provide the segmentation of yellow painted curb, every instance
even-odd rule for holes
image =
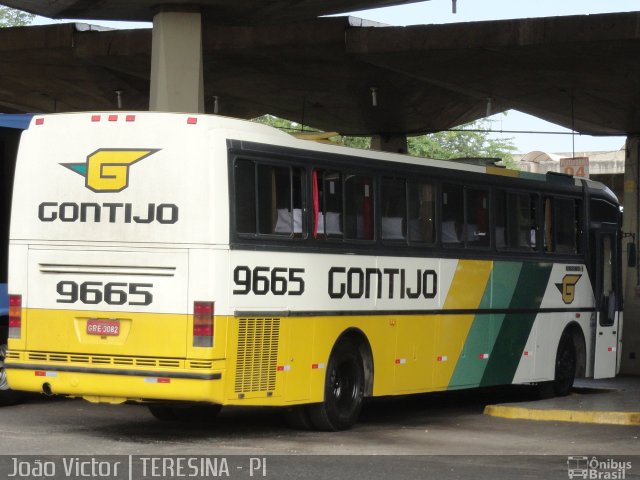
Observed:
[[[582,423],[624,425],[640,425],[640,412],[591,411],[583,411],[552,409],[536,409],[498,405],[487,405],[484,410],[484,414],[491,416],[512,419],[519,419],[541,421],[556,421]]]

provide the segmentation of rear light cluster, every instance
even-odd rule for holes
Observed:
[[[21,336],[22,305],[22,299],[21,295],[9,295],[9,325],[8,334],[9,338],[20,338]]]
[[[208,302],[196,301],[194,304],[193,331],[193,346],[198,347],[213,347],[214,330],[214,302]]]

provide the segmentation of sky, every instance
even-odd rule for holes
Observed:
[[[452,0],[431,0],[399,6],[353,12],[350,15],[391,25],[435,24],[507,19],[590,14],[633,11],[640,11],[640,0],[456,0],[456,13],[452,13]],[[530,131],[546,132],[551,131],[566,132],[566,135],[497,133],[492,135],[497,138],[512,138],[518,152],[525,153],[535,150],[541,150],[547,152],[572,152],[575,144],[576,155],[582,152],[616,150],[624,146],[625,137],[594,137],[586,135],[571,135],[570,130],[558,126],[516,111],[510,111],[505,114],[491,116],[493,130]],[[147,27],[151,24],[127,22],[109,22],[88,20],[85,22],[117,28],[132,28]],[[38,18],[35,24],[52,23],[49,19]]]

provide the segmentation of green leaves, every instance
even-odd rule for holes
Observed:
[[[408,151],[410,155],[434,159],[446,160],[460,158],[497,158],[503,161],[507,168],[514,168],[514,164],[511,158],[516,149],[512,138],[505,138],[497,139],[491,137],[491,121],[487,119],[482,119],[463,125],[455,130],[437,132],[432,134],[408,137],[407,141]],[[301,125],[293,122],[270,115],[265,115],[253,120],[257,122],[276,127],[292,133],[301,132]],[[335,136],[331,138],[333,143],[355,148],[369,149],[371,144],[370,137]],[[312,128],[305,127],[304,132],[319,132]]]
[[[19,10],[13,9],[6,7],[0,7],[0,27],[4,27],[23,26],[28,25],[32,22],[35,17],[35,15]]]
[[[483,158],[497,158],[509,162],[516,149],[512,138],[499,139],[491,138],[490,133],[491,121],[482,119],[464,125],[453,131],[443,131],[431,134],[407,138],[409,154],[423,157],[437,159],[472,158],[476,157]]]

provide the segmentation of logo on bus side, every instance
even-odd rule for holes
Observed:
[[[566,304],[572,304],[575,298],[575,286],[583,275],[568,274],[563,277],[562,283],[557,283],[555,284],[558,289],[562,295],[563,302]]]
[[[62,163],[61,165],[85,177],[85,186],[89,189],[95,192],[120,192],[128,187],[130,166],[159,151],[159,149],[99,149],[88,156],[85,163]]]

